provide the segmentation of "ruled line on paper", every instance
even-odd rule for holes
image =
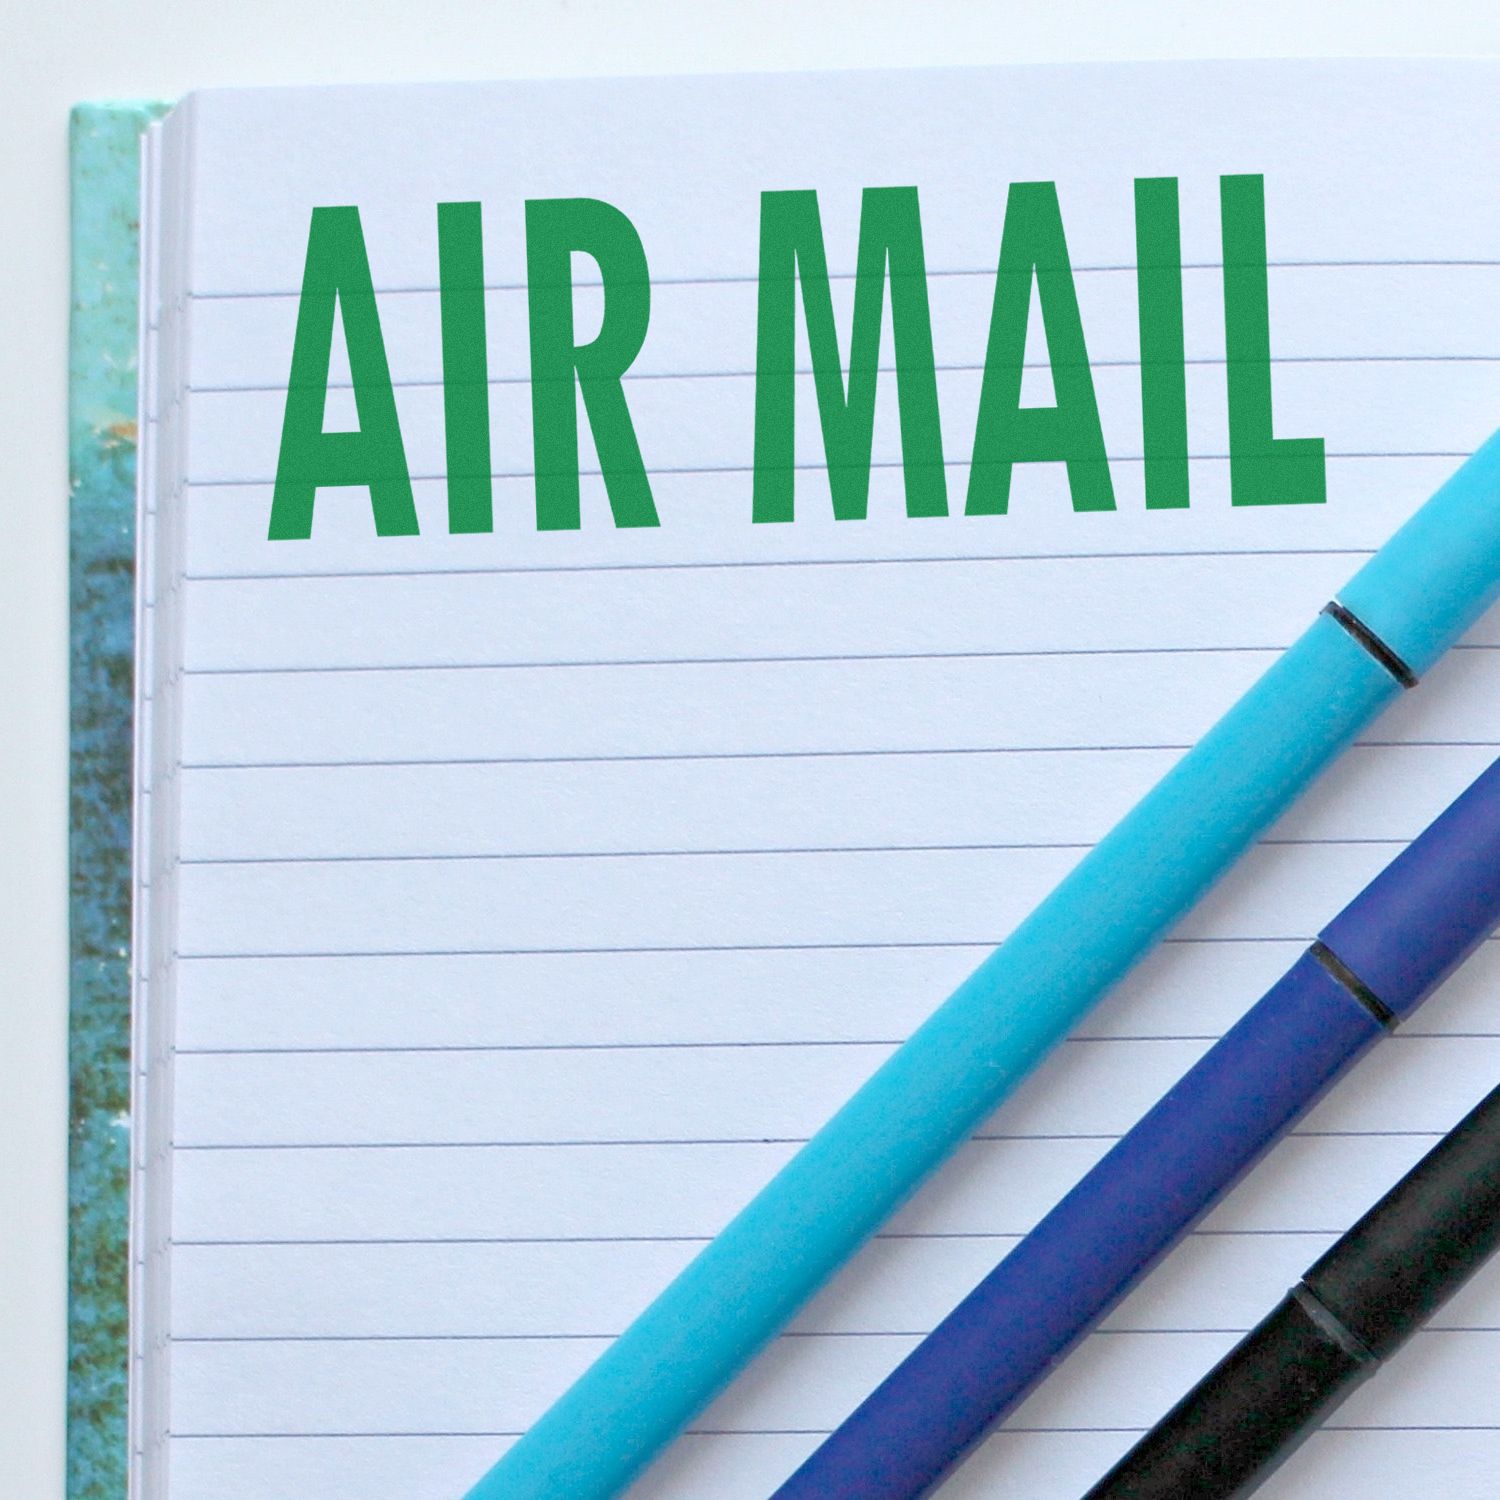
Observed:
[[[1496,269],[1500,261],[1488,259],[1382,258],[1335,260],[1301,259],[1267,259],[1268,270],[1307,269],[1378,269],[1403,268],[1432,269]],[[301,291],[292,289],[260,291],[188,289],[175,305],[180,307],[183,301],[297,300]],[[652,276],[653,287],[738,284],[757,285],[758,273],[726,275]],[[995,278],[996,268],[992,266],[969,268],[926,268],[927,279]],[[1136,274],[1137,266],[1132,262],[1072,265],[1074,275],[1111,274]],[[390,285],[375,287],[376,295],[437,295],[438,285],[426,283],[400,286]],[[1223,271],[1223,261],[1183,261],[1183,271]],[[523,292],[527,289],[524,282],[486,282],[484,291]],[[856,272],[829,269],[829,280],[835,282],[856,282]],[[585,275],[574,280],[576,288],[600,287],[602,282]]]
[[[306,959],[466,956],[496,956],[649,953],[800,952],[952,949],[956,948],[993,950],[1003,939],[998,935],[989,938],[888,942],[834,942],[702,944],[658,944],[634,946],[571,946],[524,948],[479,948],[244,951],[200,952],[185,951],[175,956],[183,961]],[[1165,937],[1160,946],[1251,944],[1279,944],[1307,940],[1297,934],[1252,934],[1231,936]],[[1500,937],[1490,937],[1486,942],[1500,942]]]
[[[434,1430],[390,1431],[343,1431],[171,1432],[172,1440],[293,1439],[297,1440],[396,1439],[520,1438],[522,1431],[464,1429],[449,1431]],[[1464,1423],[1438,1424],[1355,1424],[1328,1422],[1320,1425],[1321,1432],[1500,1432],[1500,1424]],[[684,1430],[683,1437],[826,1437],[832,1428],[688,1428]],[[1007,1424],[1003,1431],[1011,1436],[1039,1435],[1138,1434],[1146,1430],[1142,1427],[1090,1425],[1050,1426]]]
[[[1337,355],[1273,355],[1270,367],[1311,365],[1438,364],[1488,365],[1500,362],[1500,354],[1381,354]],[[691,372],[632,370],[622,373],[622,384],[755,379],[755,369],[696,370]],[[211,384],[183,386],[184,396],[285,393],[287,386],[284,382],[230,385]],[[437,378],[392,378],[392,390],[442,389],[444,380]],[[983,373],[983,363],[938,362],[933,366],[936,374],[962,374]],[[1096,358],[1089,362],[1095,369],[1139,369],[1140,361],[1121,358]],[[1222,357],[1188,355],[1182,360],[1185,366],[1197,368],[1225,368],[1226,360]],[[528,374],[489,377],[488,387],[530,386],[532,377]],[[326,388],[330,391],[353,391],[353,382],[330,379]],[[1051,370],[1050,361],[1024,361],[1024,370]],[[895,364],[877,363],[877,374],[895,375]],[[813,368],[798,365],[795,374],[810,377]]]
[[[174,1334],[174,1343],[189,1345],[235,1345],[240,1344],[487,1343],[567,1341],[605,1343],[619,1336],[621,1328],[607,1331],[535,1333],[439,1333],[332,1335],[308,1334],[274,1334],[206,1336]],[[1250,1331],[1250,1325],[1227,1326],[1186,1324],[1121,1328],[1102,1327],[1090,1331],[1092,1336],[1121,1338],[1183,1334],[1242,1336]],[[787,1330],[778,1337],[794,1340],[900,1339],[919,1340],[932,1331],[927,1328],[874,1329],[850,1330]],[[1500,1334],[1500,1325],[1428,1325],[1423,1331],[1432,1334]]]
[[[183,866],[339,865],[343,864],[475,862],[494,861],[656,859],[797,857],[833,854],[880,854],[1027,851],[1075,851],[1093,848],[1093,841],[1035,841],[903,844],[847,844],[804,846],[750,846],[683,848],[533,850],[411,853],[390,853],[209,856],[182,856],[177,863]],[[1264,839],[1261,847],[1403,847],[1403,840],[1374,836]]]
[[[1045,554],[977,554],[973,556],[878,556],[843,558],[748,558],[712,561],[540,564],[533,566],[438,566],[428,569],[361,569],[330,571],[207,573],[183,573],[185,583],[274,582],[380,579],[551,574],[642,573],[773,568],[907,566],[924,564],[979,563],[1044,560],[1059,561],[1114,559],[1126,555],[1136,558],[1188,558],[1352,556],[1369,557],[1372,548],[1303,547],[1299,548],[1158,550],[1152,549],[1104,552],[1049,552]]]
[[[532,756],[454,757],[411,759],[180,762],[182,771],[341,770],[369,768],[621,764],[716,761],[770,761],[892,757],[922,757],[1133,752],[1182,752],[1191,747],[1186,744],[1142,744],[977,746],[902,748],[859,748],[815,750],[787,750]],[[1366,746],[1456,748],[1488,746],[1488,741],[1359,741]]]
[[[904,1038],[798,1038],[765,1040],[644,1041],[551,1043],[367,1044],[333,1046],[301,1045],[228,1047],[178,1046],[173,1051],[181,1057],[310,1056],[356,1056],[366,1054],[412,1054],[623,1051],[699,1051],[754,1048],[783,1049],[838,1047],[869,1048],[896,1048]],[[1218,1033],[1163,1032],[1139,1035],[1113,1032],[1101,1035],[1075,1035],[1065,1039],[1060,1046],[1142,1042],[1209,1043],[1219,1040]],[[1500,1031],[1420,1031],[1405,1025],[1384,1040],[1408,1042],[1415,1040],[1486,1040],[1500,1038]],[[992,1136],[979,1138],[1013,1138]]]
[[[179,1046],[174,1049],[177,1056],[334,1055],[358,1055],[366,1053],[472,1053],[719,1050],[837,1047],[893,1048],[900,1045],[902,1038],[801,1038],[797,1039],[745,1040],[469,1044],[248,1047],[207,1047]],[[1180,1033],[1133,1036],[1113,1033],[1107,1036],[1071,1036],[1059,1045],[1066,1046],[1121,1042],[1212,1042],[1218,1039],[1216,1033]],[[1407,1039],[1415,1034],[1404,1029],[1395,1034]]]
[[[993,950],[1002,941],[998,935],[992,938],[891,942],[887,943],[845,942],[698,944],[647,944],[632,946],[558,946],[554,947],[361,949],[184,951],[176,956],[182,961],[372,958],[403,957],[534,956],[596,955],[663,953],[747,953],[962,949],[981,947]],[[1281,943],[1289,940],[1283,935],[1228,938],[1167,939],[1163,942],[1231,943]]]
[[[1249,655],[1274,655],[1284,650],[1287,643],[1188,647],[1061,647],[1051,650],[981,650],[942,652],[887,652],[725,657],[617,658],[468,662],[399,662],[364,665],[284,665],[245,667],[183,667],[178,675],[184,677],[266,676],[312,674],[338,675],[363,673],[508,671],[693,666],[730,666],[860,662],[992,660],[999,659]],[[1500,652],[1500,643],[1463,642],[1450,649],[1480,653]]]
[[[1251,645],[1243,646],[1120,646],[1114,649],[1091,646],[1061,646],[1055,651],[872,651],[867,654],[837,650],[818,655],[743,655],[739,657],[599,657],[595,660],[511,661],[396,661],[357,666],[184,666],[177,676],[258,676],[337,675],[360,672],[521,672],[525,670],[562,670],[574,667],[737,666],[779,666],[791,663],[834,663],[838,661],[987,661],[1037,657],[1096,657],[1178,655],[1275,655],[1287,647],[1283,645]],[[1471,651],[1500,651],[1500,645],[1470,644]]]
[[[186,1344],[232,1345],[236,1344],[455,1343],[494,1343],[532,1341],[606,1342],[617,1337],[622,1329],[573,1333],[380,1334],[364,1335],[254,1335],[218,1336],[174,1335],[174,1342]],[[930,1329],[871,1329],[852,1331],[804,1331],[789,1329],[781,1337],[797,1339],[898,1338],[919,1339]],[[1099,1330],[1100,1333],[1196,1333],[1243,1334],[1246,1328],[1192,1327]],[[1461,1330],[1468,1332],[1491,1332],[1497,1329],[1480,1328]]]
[[[1440,459],[1456,464],[1471,455],[1464,449],[1416,449],[1400,450],[1354,449],[1342,450],[1327,448],[1325,455],[1327,460],[1349,460]],[[742,464],[651,465],[651,476],[754,475],[753,465]],[[185,479],[182,487],[187,490],[200,489],[273,488],[274,474],[249,477]],[[502,481],[535,479],[532,469],[493,470],[488,477]],[[1108,460],[1112,466],[1145,466],[1145,454],[1111,453]],[[904,460],[872,458],[869,466],[872,472],[898,472],[904,469]],[[1190,462],[1229,464],[1230,453],[1197,453],[1189,454]],[[826,473],[826,460],[792,463],[789,467],[796,473]],[[445,471],[410,473],[411,483],[434,483],[446,479]],[[966,470],[971,466],[968,459],[945,460],[944,470]],[[603,470],[580,466],[580,479],[603,479]]]
[[[229,772],[271,770],[335,770],[385,768],[499,767],[503,766],[619,764],[714,761],[832,759],[846,758],[1041,755],[1117,753],[1182,753],[1192,747],[1186,743],[1092,744],[1068,744],[894,748],[858,748],[815,750],[786,750],[532,756],[468,756],[433,758],[345,759],[266,761],[184,761],[179,764],[182,771]],[[1453,738],[1397,740],[1358,739],[1353,748],[1390,749],[1500,749],[1500,742]]]
[[[313,1247],[468,1246],[635,1244],[710,1244],[709,1235],[520,1236],[469,1236],[411,1237],[373,1235],[357,1237],[233,1238],[173,1238],[172,1245],[182,1248]],[[1018,1241],[1022,1234],[999,1231],[932,1231],[879,1231],[870,1238],[874,1242],[985,1241]],[[1188,1237],[1223,1238],[1288,1236],[1336,1238],[1343,1229],[1304,1227],[1284,1228],[1193,1229]]]
[[[194,1142],[178,1140],[173,1143],[174,1151],[211,1153],[296,1151],[323,1152],[544,1149],[628,1149],[644,1147],[693,1147],[805,1145],[810,1136],[753,1136],[733,1137],[554,1138],[339,1141]],[[977,1131],[968,1138],[976,1142],[1115,1142],[1121,1138],[1118,1132],[1053,1132],[1033,1130],[1022,1133]],[[1285,1132],[1283,1139],[1440,1139],[1441,1131],[1388,1129],[1292,1130]],[[1180,1038],[1155,1038],[1151,1040],[1176,1041]]]
[[[312,1431],[172,1431],[168,1435],[172,1441],[262,1440],[283,1439],[303,1440],[396,1439],[517,1438],[523,1434],[518,1431],[464,1429],[448,1431],[437,1430],[316,1432]],[[768,1432],[760,1435],[776,1435]]]

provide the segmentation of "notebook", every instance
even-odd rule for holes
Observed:
[[[141,133],[132,914],[128,938],[132,1027],[128,1380],[110,1291],[119,1216],[75,1269],[76,1325],[107,1327],[75,1374],[74,1495],[160,1500],[458,1496],[1299,632],[1350,573],[1495,426],[1500,409],[1500,228],[1491,64],[1269,64],[1101,66],[207,92],[114,120],[117,156]],[[630,1492],[638,1500],[765,1496],[1299,952],[1319,926],[1500,750],[1500,627],[1490,619],[1337,765]],[[1355,1072],[947,1485],[945,1497],[1033,1500],[1084,1490],[1500,1073],[1492,944],[1408,1028]],[[1265,1488],[1285,1500],[1371,1485],[1477,1498],[1500,1479],[1500,1277],[1483,1277]],[[128,185],[117,174],[113,297],[130,306]],[[129,458],[128,412],[84,417],[83,438]],[[81,625],[80,681],[107,631]]]

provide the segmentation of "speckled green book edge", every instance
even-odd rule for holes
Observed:
[[[166,105],[134,103],[78,106],[71,118],[72,292],[70,338],[70,901],[69,1344],[67,1487],[68,1500],[124,1500],[127,1484],[128,1256],[133,628],[140,136]]]

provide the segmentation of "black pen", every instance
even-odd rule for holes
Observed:
[[[1251,1494],[1341,1402],[1457,1291],[1500,1244],[1500,1093],[1497,1087],[1313,1265],[1290,1294],[1087,1493],[1083,1500],[1229,1500]]]

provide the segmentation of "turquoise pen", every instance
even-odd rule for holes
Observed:
[[[1497,433],[1375,554],[1299,639],[858,1091],[470,1491],[468,1500],[607,1500],[620,1492],[994,1109],[1380,710],[1434,664],[1500,593],[1500,438]]]

